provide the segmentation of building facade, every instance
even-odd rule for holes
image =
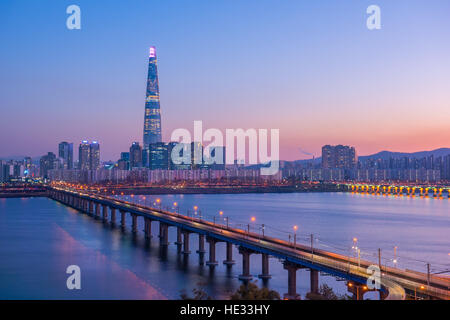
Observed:
[[[149,62],[147,84],[146,98],[144,122],[143,141],[143,149],[148,149],[150,144],[162,142],[161,131],[161,124],[160,103],[159,88],[157,68],[156,48],[152,46],[149,53]]]
[[[350,169],[355,168],[357,163],[357,159],[356,152],[354,147],[339,145],[335,146],[327,145],[322,147],[322,168],[328,169],[333,168]]]
[[[58,155],[61,160],[62,160],[64,170],[65,169],[73,169],[73,143],[63,142],[61,142],[58,146]]]

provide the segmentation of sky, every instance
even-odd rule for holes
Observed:
[[[328,0],[309,1],[293,0],[132,0],[56,0],[1,0],[0,5],[0,157],[19,155],[37,156],[56,151],[60,141],[73,142],[76,150],[81,139],[98,140],[101,145],[102,160],[118,160],[121,151],[127,151],[133,141],[142,141],[148,56],[149,46],[157,46],[163,139],[168,142],[174,128],[185,128],[193,132],[193,120],[202,120],[204,128],[235,129],[263,128],[280,130],[280,159],[291,160],[320,156],[322,146],[326,144],[355,145],[358,155],[368,155],[383,150],[411,152],[450,146],[450,1],[446,0],[348,0],[344,1]],[[381,30],[370,30],[366,27],[367,7],[373,3],[381,7]],[[66,7],[76,3],[81,9],[81,30],[68,30]]]

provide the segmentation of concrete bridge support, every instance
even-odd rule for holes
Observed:
[[[299,298],[301,297],[297,294],[296,289],[296,273],[299,268],[298,266],[294,264],[287,261],[286,260],[283,264],[285,269],[288,271],[288,293],[284,294],[284,299],[293,300],[301,299]]]
[[[226,245],[226,260],[223,261],[223,264],[227,265],[228,267],[233,265],[235,262],[233,259],[233,245],[231,242],[227,242]]]
[[[182,229],[179,227],[177,227],[177,238],[175,244],[177,245],[178,249],[180,249],[183,243],[182,238]]]
[[[151,232],[151,224],[152,220],[148,218],[144,218],[144,229],[145,237],[146,239],[150,239],[152,237]]]
[[[262,255],[262,272],[259,276],[258,274],[258,278],[265,279],[270,279],[271,277],[271,275],[269,273],[269,255],[264,253]]]
[[[161,246],[165,246],[169,245],[168,236],[168,225],[164,223],[160,222],[160,234],[159,232],[160,244]]]
[[[189,248],[189,237],[190,233],[188,231],[184,231],[182,232],[183,236],[183,243],[184,245],[182,253],[185,254],[190,254],[191,252]]]
[[[312,269],[310,269],[310,292],[316,294],[320,293],[319,292],[319,271]]]
[[[135,214],[131,213],[132,221],[132,233],[136,234],[137,232],[137,220],[138,216]]]
[[[201,234],[199,234],[199,249],[197,251],[198,254],[202,255],[206,253],[205,246],[205,235]]]
[[[367,291],[367,287],[368,286],[353,282],[348,281],[350,282],[347,283],[348,292],[352,293],[353,295],[353,300],[362,300],[364,299],[364,295]]]
[[[123,228],[125,228],[126,224],[126,211],[120,210],[119,209],[121,216],[121,221],[120,221],[122,229]]]
[[[93,215],[94,207],[93,209],[94,204],[93,201],[89,201],[88,213],[89,215]]]
[[[241,275],[238,277],[240,280],[247,281],[252,279],[252,275],[250,273],[250,255],[254,252],[250,250],[242,247],[239,247],[239,252],[242,256],[243,260],[242,265],[243,270]]]
[[[96,203],[95,206],[95,217],[97,220],[100,216],[100,206],[102,206],[98,203]]]
[[[111,216],[110,221],[113,226],[116,224],[116,208],[110,207],[111,212]]]
[[[108,206],[106,205],[102,205],[102,216],[103,222],[107,222],[108,216]]]
[[[218,242],[217,240],[213,238],[207,237],[207,241],[209,244],[209,259],[206,263],[206,265],[213,267],[219,264],[218,263],[216,260],[216,243]]]

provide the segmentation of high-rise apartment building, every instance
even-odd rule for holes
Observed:
[[[160,142],[158,143],[150,144],[149,149],[149,164],[151,169],[153,170],[158,169],[167,170],[169,167],[169,158],[168,149],[169,149],[167,144]]]
[[[57,166],[57,160],[56,155],[52,152],[48,152],[48,154],[40,158],[40,176],[44,178],[48,178],[48,171],[56,168]]]
[[[328,145],[322,146],[322,168],[335,168],[350,169],[355,167],[357,163],[357,157],[356,152],[354,147],[340,145],[334,146]]]
[[[143,142],[143,148],[148,149],[150,144],[162,142],[161,133],[161,125],[160,104],[159,89],[157,67],[156,49],[152,45],[149,52],[149,61],[146,96],[145,113],[144,121]]]
[[[139,144],[139,142],[133,142],[130,148],[129,158],[130,164],[130,168],[142,167],[142,148]]]
[[[90,145],[88,141],[84,140],[80,143],[79,148],[79,160],[78,165],[80,170],[89,170],[90,168]]]
[[[63,142],[61,142],[58,146],[58,157],[62,160],[63,168],[66,169],[73,169],[73,143]]]
[[[90,145],[90,168],[91,170],[95,170],[100,168],[100,146],[98,142],[99,141],[93,141]]]

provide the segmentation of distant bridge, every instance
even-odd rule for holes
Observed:
[[[378,194],[395,195],[418,196],[441,198],[441,197],[450,198],[450,187],[436,186],[407,185],[369,184],[343,184],[347,187],[347,191],[361,193]]]
[[[252,279],[250,272],[250,254],[260,254],[262,259],[260,278],[267,279],[271,277],[269,271],[269,256],[274,256],[281,260],[288,273],[288,290],[284,297],[288,299],[296,299],[300,296],[296,293],[296,271],[303,268],[310,269],[310,291],[317,294],[319,290],[319,271],[347,280],[348,291],[352,293],[355,299],[362,299],[366,292],[371,291],[367,284],[368,277],[367,268],[373,264],[381,268],[381,279],[380,298],[385,299],[403,299],[407,297],[416,297],[436,299],[450,299],[450,281],[444,278],[418,272],[401,270],[384,266],[379,263],[375,263],[299,244],[293,244],[289,242],[216,223],[163,210],[144,206],[93,193],[87,193],[70,189],[53,187],[49,189],[49,197],[53,199],[98,219],[102,219],[106,223],[117,224],[117,213],[120,213],[120,226],[126,229],[126,214],[131,215],[132,220],[131,231],[138,234],[137,219],[144,219],[144,232],[146,240],[151,238],[151,225],[154,221],[159,224],[159,233],[160,245],[164,247],[169,246],[168,227],[174,227],[177,231],[177,238],[175,244],[179,247],[179,254],[190,254],[190,234],[195,233],[199,235],[199,254],[203,255],[207,253],[205,249],[205,239],[209,244],[209,258],[206,264],[213,268],[219,264],[216,258],[216,242],[226,242],[226,260],[222,262],[228,266],[233,265],[233,244],[238,247],[243,260],[243,269],[239,279],[246,281]]]

